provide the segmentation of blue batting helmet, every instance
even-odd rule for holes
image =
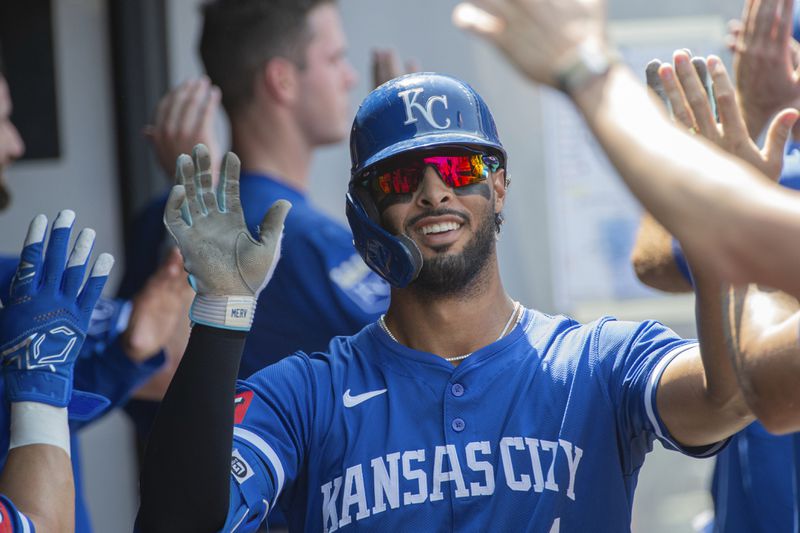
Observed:
[[[500,156],[504,167],[507,155],[499,139],[493,118],[483,99],[466,83],[448,76],[432,73],[417,73],[399,77],[384,84],[368,95],[359,108],[351,130],[350,147],[352,164],[349,191],[346,198],[346,213],[354,238],[354,245],[368,266],[395,287],[405,287],[416,278],[422,266],[422,255],[415,243],[405,235],[393,236],[381,227],[378,210],[364,184],[365,176],[371,168],[391,158],[407,152],[431,148],[470,147],[493,152]]]

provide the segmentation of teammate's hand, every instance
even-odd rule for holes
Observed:
[[[251,325],[257,297],[271,277],[279,258],[283,224],[291,204],[283,199],[274,203],[260,224],[260,241],[253,239],[245,223],[239,196],[239,179],[240,163],[238,157],[229,151],[222,163],[220,180],[215,192],[211,184],[210,156],[205,145],[197,145],[192,158],[182,153],[177,162],[177,184],[170,193],[164,217],[165,224],[177,243],[184,260],[184,264],[197,295],[189,313],[194,322],[222,328],[248,331]]]
[[[648,85],[665,98],[676,120],[692,131],[698,133],[726,151],[750,163],[772,180],[777,181],[781,173],[785,143],[799,113],[793,109],[784,110],[776,116],[770,126],[763,151],[758,147],[749,136],[741,111],[737,105],[735,89],[719,57],[710,56],[708,61],[699,57],[691,58],[686,50],[678,50],[673,57],[675,66],[665,63],[651,62],[648,66]],[[657,77],[652,74],[657,66]],[[715,120],[718,113],[719,123]]]
[[[10,402],[32,401],[62,407],[67,406],[72,398],[73,367],[84,340],[94,306],[101,293],[113,265],[113,256],[102,253],[94,263],[89,277],[81,290],[88,261],[96,235],[92,229],[83,229],[77,238],[67,261],[66,256],[75,215],[71,210],[60,211],[53,225],[46,253],[43,254],[47,220],[44,215],[37,215],[30,224],[18,269],[13,279],[6,307],[0,309],[0,346],[7,396]],[[84,395],[90,397],[90,402],[101,402],[97,395]]]
[[[171,176],[174,171],[174,164],[180,154],[189,153],[196,144],[203,143],[208,147],[212,157],[212,170],[216,171],[219,167],[220,147],[214,132],[214,118],[219,107],[221,93],[218,87],[212,85],[206,76],[198,79],[186,81],[168,93],[160,100],[156,110],[154,124],[147,126],[144,131],[145,135],[153,144],[159,163],[167,176]]]
[[[741,29],[738,33],[733,61],[733,66],[740,102],[749,133],[752,138],[758,138],[772,116],[785,107],[800,107],[800,76],[797,70],[792,34],[793,21],[793,0],[746,0],[743,13]]]
[[[500,48],[522,73],[534,81],[556,87],[558,76],[578,55],[583,47],[607,54],[609,49],[605,34],[605,0],[470,0],[470,2],[457,5],[453,13],[453,21],[457,26],[471,30],[483,36]]]
[[[401,66],[399,58],[394,50],[390,49],[379,49],[377,48],[372,50],[372,64],[373,86],[376,88],[386,82],[402,75],[421,71],[419,63],[413,59],[406,60],[405,65]]]
[[[179,251],[173,248],[155,273],[149,277],[145,285],[134,297],[130,317],[122,339],[125,352],[130,359],[137,363],[143,362],[158,353],[173,337],[194,294],[183,273],[183,262]],[[188,339],[188,331],[184,334]]]

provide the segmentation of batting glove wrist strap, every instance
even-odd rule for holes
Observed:
[[[255,297],[239,296],[214,296],[197,294],[193,302],[190,311],[190,317],[192,322],[213,327],[243,331],[249,331],[252,324],[257,301]]]

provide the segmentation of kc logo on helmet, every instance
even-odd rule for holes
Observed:
[[[434,104],[439,103],[443,105],[444,109],[448,109],[447,99],[447,95],[439,95],[428,98],[425,106],[417,102],[417,98],[424,92],[424,88],[418,87],[399,92],[398,95],[403,101],[405,105],[406,117],[405,125],[416,123],[418,120],[414,113],[415,110],[419,112],[426,121],[433,127],[437,129],[445,129],[449,127],[452,122],[447,117],[443,125],[438,122],[434,116]]]

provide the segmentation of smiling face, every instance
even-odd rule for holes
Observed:
[[[405,234],[417,244],[423,256],[423,266],[419,275],[410,287],[433,295],[453,295],[470,289],[471,285],[486,268],[495,254],[495,215],[502,210],[505,196],[505,170],[501,169],[489,173],[487,179],[475,184],[453,188],[444,183],[435,169],[428,165],[415,192],[400,194],[379,194],[374,196],[380,212],[383,227],[393,234]]]

